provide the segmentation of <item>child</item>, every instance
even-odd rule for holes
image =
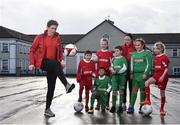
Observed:
[[[101,111],[104,112],[105,112],[105,108],[107,103],[107,94],[110,92],[111,88],[110,82],[111,82],[109,77],[105,75],[105,69],[103,67],[99,67],[98,74],[99,72],[99,77],[94,79],[94,86],[93,84],[91,99],[90,104],[90,108],[88,112],[89,113],[91,114],[95,111],[93,110],[95,98],[98,98],[99,102],[101,106]]]
[[[91,90],[92,86],[92,76],[96,75],[95,74],[95,65],[93,61],[91,60],[92,56],[92,52],[88,50],[84,53],[84,59],[81,60],[78,67],[77,76],[77,81],[79,84],[79,97],[78,101],[81,102],[82,100],[82,95],[84,87],[85,87],[86,102],[85,107],[85,108],[86,113],[89,109],[88,105],[89,99],[89,90]]]
[[[116,111],[116,100],[119,92],[119,107],[117,113],[119,114],[123,112],[123,108],[122,105],[124,97],[124,92],[126,79],[126,75],[127,65],[126,58],[122,56],[122,47],[120,46],[116,46],[115,49],[115,57],[113,58],[111,70],[112,76],[112,88],[113,92],[112,99],[112,106],[110,112],[113,113]]]
[[[96,56],[98,57],[97,68],[97,72],[99,68],[100,67],[104,67],[106,75],[109,76],[110,76],[110,71],[109,69],[111,65],[111,61],[113,56],[112,52],[108,50],[109,46],[108,48],[108,41],[109,43],[108,39],[102,38],[100,41],[100,49],[102,49],[96,52]],[[110,94],[109,92],[107,104],[107,109],[109,109],[109,102]],[[99,110],[98,109],[100,108],[98,104],[97,103],[97,107],[95,109]]]
[[[136,39],[134,45],[135,43],[135,47],[136,51],[132,53],[131,58],[131,76],[130,76],[132,80],[132,91],[131,95],[129,109],[128,107],[127,113],[133,113],[134,111],[134,106],[137,96],[138,89],[140,88],[140,100],[143,101],[145,100],[145,93],[144,89],[145,85],[145,81],[146,81],[148,76],[150,75],[151,67],[151,61],[149,52],[144,49],[145,47],[145,41],[142,39]],[[139,109],[139,113],[142,113],[141,109],[142,105],[141,105]]]
[[[168,81],[168,66],[170,61],[169,60],[165,53],[165,45],[161,42],[157,42],[156,44],[155,42],[154,49],[155,58],[154,61],[154,71],[153,76],[146,81],[145,84],[146,100],[140,103],[143,104],[151,104],[150,97],[150,92],[148,88],[150,84],[154,84],[158,85],[159,90],[160,88],[161,100],[160,115],[166,115],[166,112],[164,110],[164,106],[166,98],[165,93],[166,86]]]

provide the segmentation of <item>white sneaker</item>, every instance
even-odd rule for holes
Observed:
[[[50,108],[48,108],[47,110],[46,108],[44,115],[50,117],[55,117],[55,114],[52,112]]]

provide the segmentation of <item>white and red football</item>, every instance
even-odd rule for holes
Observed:
[[[67,56],[75,56],[77,53],[77,47],[73,44],[67,44],[64,49],[64,55]]]

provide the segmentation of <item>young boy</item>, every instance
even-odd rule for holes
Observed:
[[[119,107],[117,113],[119,114],[123,112],[123,108],[122,105],[124,97],[124,92],[126,80],[126,75],[127,65],[126,58],[122,56],[123,50],[122,52],[122,48],[121,46],[117,46],[114,48],[115,52],[115,57],[113,58],[112,65],[110,69],[110,70],[112,74],[112,92],[113,90],[112,99],[112,106],[110,111],[111,113],[115,113],[116,109],[116,100],[119,93]]]
[[[166,54],[165,53],[165,45],[161,42],[157,42],[156,44],[155,42],[154,49],[155,58],[154,61],[154,71],[153,76],[146,81],[145,84],[146,100],[140,103],[143,104],[151,104],[150,97],[150,90],[148,88],[150,84],[156,84],[160,90],[161,98],[161,104],[160,111],[160,115],[166,115],[166,112],[164,111],[165,99],[166,101],[165,91],[168,81],[168,66],[170,61],[169,60]]]
[[[105,75],[105,69],[103,67],[99,67],[98,74],[99,72],[99,77],[94,79],[94,86],[93,84],[91,99],[90,104],[90,108],[88,112],[88,113],[92,114],[94,112],[93,107],[94,109],[94,104],[95,98],[98,98],[99,100],[99,102],[101,106],[101,111],[104,112],[105,112],[105,109],[107,104],[107,100],[108,96],[107,96],[111,89],[111,87],[110,82],[111,82],[109,77]]]
[[[79,84],[79,96],[78,101],[81,102],[82,100],[82,95],[84,87],[85,87],[85,92],[86,98],[85,109],[86,113],[89,109],[88,105],[89,99],[89,90],[91,90],[92,86],[92,77],[95,76],[95,63],[91,60],[92,56],[92,52],[88,50],[84,53],[84,59],[81,60],[78,67],[77,76],[77,81]]]

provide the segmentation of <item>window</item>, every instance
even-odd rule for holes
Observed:
[[[176,76],[180,76],[180,67],[173,67],[173,74]]]
[[[4,71],[8,71],[8,60],[2,60],[2,70]]]
[[[2,51],[3,53],[7,53],[8,51],[8,43],[3,43],[2,47]]]
[[[178,53],[178,49],[173,49],[172,56],[175,57],[179,56]]]

